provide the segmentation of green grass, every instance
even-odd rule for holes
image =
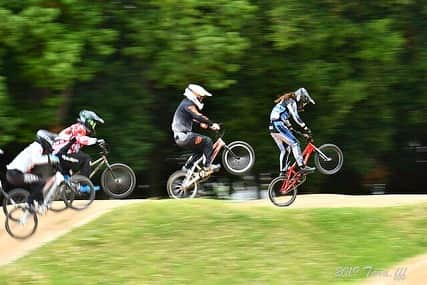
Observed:
[[[353,284],[366,277],[363,267],[370,266],[376,269],[384,269],[404,259],[427,251],[427,204],[405,207],[383,208],[301,209],[281,209],[270,206],[246,206],[218,201],[198,199],[190,201],[151,201],[115,210],[59,239],[44,246],[27,256],[10,265],[0,268],[0,284],[76,284],[80,285],[93,284],[287,284]],[[363,269],[348,276],[336,276],[342,267],[357,267]]]

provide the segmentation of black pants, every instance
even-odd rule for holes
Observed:
[[[79,150],[77,153],[67,154],[61,160],[61,164],[62,168],[65,173],[69,173],[70,170],[73,170],[73,172],[79,171],[81,175],[83,175],[87,177],[89,177],[91,169],[90,166],[91,157],[83,151]],[[67,158],[70,158],[74,160],[67,160]]]
[[[8,182],[15,186],[24,188],[30,190],[30,195],[27,202],[30,204],[32,204],[34,200],[38,201],[40,205],[43,201],[43,192],[42,192],[45,182],[41,176],[31,173],[24,173],[16,169],[7,170],[6,175]]]
[[[213,145],[211,138],[200,134],[189,132],[191,133],[180,133],[175,136],[175,140],[178,146],[188,149],[194,152],[191,159],[186,163],[185,167],[188,168],[192,167],[194,163],[204,155],[206,159],[205,166],[209,166],[211,164],[211,160]]]

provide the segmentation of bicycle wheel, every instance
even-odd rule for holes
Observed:
[[[95,192],[94,187],[90,179],[84,176],[80,175],[73,175],[68,182],[65,183],[66,187],[64,191],[68,200],[68,203],[71,208],[75,210],[81,210],[85,209],[94,201],[95,197]]]
[[[50,204],[49,209],[55,212],[60,212],[68,208],[69,204],[68,199],[66,193],[66,187],[67,189],[66,183],[62,183],[54,192],[52,201]]]
[[[38,220],[37,216],[34,212],[30,212],[28,206],[20,205],[10,210],[7,216],[5,223],[5,227],[7,232],[13,237],[17,239],[25,239],[33,235],[37,228],[38,224]]]
[[[296,198],[297,194],[297,187],[294,187],[287,192],[288,193],[283,193],[281,190],[282,186],[284,182],[285,178],[284,176],[279,176],[272,180],[273,181],[269,184],[268,191],[268,196],[270,200],[273,204],[277,206],[282,207],[288,206],[292,204]]]
[[[170,198],[178,199],[193,198],[194,198],[197,193],[197,183],[194,183],[186,188],[183,187],[183,183],[186,176],[186,172],[184,171],[179,170],[179,171],[174,172],[169,178],[167,182],[167,191]]]
[[[128,166],[124,164],[118,163],[116,163],[105,169],[101,176],[101,185],[103,189],[107,194],[113,198],[119,199],[124,198],[130,195],[133,191],[136,185],[136,177],[134,171]]]
[[[12,209],[12,208],[27,202],[28,198],[30,194],[27,190],[21,188],[18,188],[11,190],[3,200],[3,211],[6,217],[8,216],[8,209]]]
[[[222,161],[225,168],[230,174],[237,175],[243,175],[253,167],[255,160],[255,153],[252,147],[248,143],[241,141],[235,141],[226,146],[224,151],[222,154]]]
[[[324,156],[318,152],[316,152],[314,157],[315,165],[318,171],[323,174],[328,175],[334,174],[338,172],[341,168],[343,164],[343,158],[344,160],[343,154],[341,150],[338,146],[331,144],[326,144],[319,147],[319,150],[326,156]]]

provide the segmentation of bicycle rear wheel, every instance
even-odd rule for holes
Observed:
[[[55,212],[60,212],[68,208],[69,204],[68,199],[66,195],[66,183],[62,183],[55,191],[54,196],[50,204],[49,209]]]
[[[73,175],[68,183],[65,183],[66,187],[64,190],[66,196],[68,200],[68,203],[71,208],[75,210],[81,210],[85,209],[94,201],[95,197],[95,192],[94,187],[90,179],[84,176],[80,175]]]
[[[237,175],[242,175],[249,171],[253,167],[255,160],[255,153],[252,147],[248,143],[241,141],[235,141],[226,146],[224,151],[222,155],[222,161],[225,168],[230,174]]]
[[[101,176],[101,185],[103,189],[107,194],[113,198],[118,199],[126,198],[128,196],[132,193],[136,185],[136,177],[134,171],[128,166],[124,164],[119,163],[115,163],[110,166],[110,168],[106,168]]]
[[[186,175],[186,171],[182,171],[180,170],[175,172],[169,177],[169,178],[167,182],[167,191],[170,198],[178,199],[193,198],[196,196],[198,187],[197,183],[194,183],[185,188],[183,187],[183,183],[185,179]]]
[[[331,175],[336,173],[342,168],[344,156],[340,148],[333,144],[326,144],[317,148],[323,153],[316,152],[314,157],[315,165],[318,171],[323,174],[327,175]]]
[[[33,235],[37,228],[38,224],[38,220],[37,216],[34,212],[30,212],[28,205],[26,206],[20,205],[10,210],[7,216],[5,223],[5,227],[7,232],[13,237],[17,239],[25,239]]]
[[[2,203],[3,211],[6,217],[8,216],[8,210],[23,204],[24,203],[26,203],[30,194],[27,190],[21,188],[17,188],[8,192],[7,196],[3,199],[3,205]]]
[[[297,187],[294,187],[287,192],[285,194],[282,190],[282,187],[286,177],[282,176],[279,176],[272,180],[273,181],[269,184],[268,191],[268,196],[270,201],[275,205],[279,207],[283,207],[291,205],[295,200],[297,195]]]

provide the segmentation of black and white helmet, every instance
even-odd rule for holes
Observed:
[[[188,98],[191,101],[196,104],[196,105],[199,110],[203,110],[202,109],[204,105],[198,98],[199,97],[210,97],[213,95],[210,93],[201,86],[196,84],[189,84],[187,88],[185,89],[184,96]]]
[[[81,123],[85,126],[89,133],[95,133],[95,128],[97,123],[104,123],[104,120],[95,113],[95,112],[87,110],[84,110],[80,111],[77,121]]]
[[[315,102],[310,96],[308,92],[305,88],[299,88],[294,92],[296,101],[300,108],[303,108],[309,103],[315,104]]]

